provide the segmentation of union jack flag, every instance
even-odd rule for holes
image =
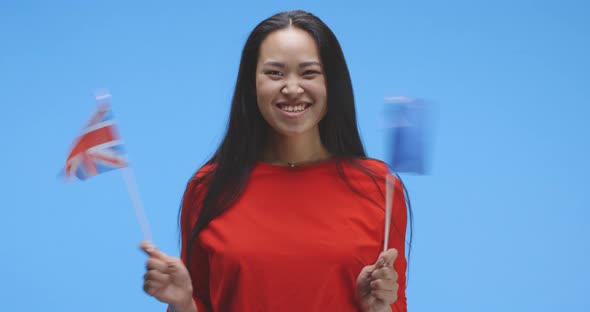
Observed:
[[[67,159],[63,174],[67,177],[71,177],[75,176],[81,180],[84,180],[104,172],[125,167],[128,165],[126,158],[124,154],[123,145],[118,134],[109,103],[103,103],[99,105],[98,109],[81,133],[74,145]]]

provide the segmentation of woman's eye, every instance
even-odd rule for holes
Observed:
[[[272,76],[282,76],[282,73],[279,71],[269,70],[271,71],[267,71],[266,74]]]
[[[308,70],[303,73],[304,76],[308,76],[320,74],[322,72],[320,72],[316,70]]]

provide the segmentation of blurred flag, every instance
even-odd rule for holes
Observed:
[[[385,124],[387,131],[387,162],[394,172],[399,173],[404,172],[409,173],[426,174],[428,170],[429,139],[430,131],[429,127],[431,107],[427,102],[417,99],[405,97],[389,97],[385,99]]]
[[[143,232],[144,240],[152,241],[152,237],[147,218],[139,194],[136,181],[127,160],[113,117],[110,106],[110,100],[111,96],[108,91],[103,89],[98,91],[96,98],[98,104],[98,108],[96,112],[92,117],[75,142],[71,151],[67,158],[65,167],[61,174],[67,177],[76,177],[82,180],[87,179],[101,173],[116,169],[124,168],[123,175],[128,192],[133,204],[137,220]]]
[[[71,177],[75,176],[82,180],[87,179],[101,173],[120,168],[126,167],[127,163],[122,144],[115,125],[109,103],[110,95],[96,96],[99,103],[98,109],[75,142],[73,147],[67,159],[63,174],[67,177]]]

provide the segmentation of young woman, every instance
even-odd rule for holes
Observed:
[[[406,207],[401,181],[395,180],[394,196],[388,250],[383,253],[385,209],[385,180],[388,170],[384,163],[367,158],[358,133],[351,80],[340,45],[331,30],[317,17],[302,11],[290,11],[275,15],[263,21],[252,31],[243,49],[227,132],[215,155],[189,180],[181,207],[180,218],[182,246],[180,259],[166,255],[148,242],[142,242],[141,246],[149,256],[144,284],[145,291],[178,312],[239,311],[406,311],[405,283],[406,261],[405,257]]]

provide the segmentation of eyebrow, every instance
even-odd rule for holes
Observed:
[[[319,62],[315,61],[306,61],[308,62],[303,62],[299,64],[299,67],[302,68],[311,66],[316,65],[321,67],[321,65]],[[268,65],[277,67],[281,68],[285,68],[286,67],[284,63],[279,62],[275,61],[267,61],[269,62],[265,62],[264,65]]]
[[[299,65],[300,68],[308,67],[311,66],[316,65],[321,67],[321,64],[319,62],[315,61],[307,61],[309,62],[304,62],[300,64]]]

